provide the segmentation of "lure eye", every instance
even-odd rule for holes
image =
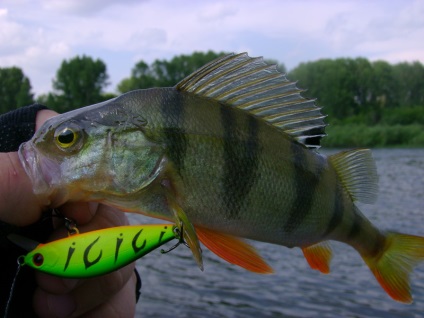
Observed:
[[[38,253],[36,253],[33,257],[33,261],[34,265],[38,267],[42,265],[44,261],[44,258],[42,254]]]
[[[71,124],[66,126],[58,127],[54,135],[55,142],[60,149],[66,150],[70,150],[70,148],[76,145],[78,145],[81,139],[81,135],[79,127],[75,127],[77,126]]]

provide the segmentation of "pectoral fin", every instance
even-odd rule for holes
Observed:
[[[169,193],[168,198],[168,203],[173,212],[177,222],[176,223],[184,230],[183,236],[185,241],[191,250],[195,259],[195,260],[199,267],[202,271],[204,270],[202,256],[202,252],[198,238],[195,230],[192,224],[183,210],[178,204],[175,200],[174,201],[172,197]]]
[[[250,245],[241,239],[227,234],[196,226],[196,231],[201,242],[210,250],[217,255],[230,263],[234,264],[253,272],[263,274],[268,274],[273,273],[273,269],[268,265],[258,253],[253,246]]]
[[[330,263],[332,256],[332,252],[328,242],[323,242],[316,244],[310,246],[302,248],[303,254],[311,268],[320,271],[321,273],[328,274],[330,271]]]

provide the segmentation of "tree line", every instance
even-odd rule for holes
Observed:
[[[298,81],[298,86],[307,89],[302,96],[317,99],[317,104],[324,107],[323,112],[328,115],[330,124],[359,122],[371,125],[382,123],[409,124],[418,122],[424,124],[424,67],[420,62],[391,64],[384,61],[371,62],[364,58],[340,58],[338,59],[324,59],[312,62],[302,63],[287,74],[289,79]],[[36,102],[42,103],[59,112],[63,112],[109,99],[117,95],[105,92],[109,78],[106,65],[102,60],[83,55],[62,62],[52,83],[53,91],[35,98],[32,92],[30,81],[19,67],[0,68],[0,113]],[[150,64],[141,60],[134,65],[128,78],[124,78],[117,86],[117,92],[123,93],[136,89],[172,86],[208,62],[226,53],[209,51],[207,52],[195,52],[190,55],[179,55],[169,60],[159,59]],[[279,65],[280,71],[285,72],[285,65]]]
[[[83,55],[66,60],[62,62],[52,82],[53,90],[46,94],[41,95],[35,98],[31,91],[31,85],[28,78],[19,67],[0,68],[0,114],[35,102],[43,104],[61,113],[80,107],[98,103],[118,95],[105,92],[109,78],[106,65],[102,60]],[[142,60],[135,64],[129,77],[122,80],[117,86],[117,92],[122,93],[137,89],[172,86],[194,71],[210,61],[226,53],[204,52],[195,52],[190,55],[179,55],[170,60],[156,60],[150,65]]]
[[[317,103],[324,106],[324,112],[337,122],[337,120],[348,121],[353,118],[373,124],[378,123],[390,117],[390,112],[405,117],[409,113],[422,113],[424,105],[424,66],[418,62],[408,63],[404,62],[393,65],[383,61],[371,62],[364,58],[341,58],[337,59],[324,59],[314,62],[302,63],[289,73],[289,77],[298,80],[298,85],[307,89],[303,96],[317,99]]]

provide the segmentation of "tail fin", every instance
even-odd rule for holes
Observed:
[[[373,257],[362,256],[364,260],[371,270],[382,287],[394,300],[405,303],[412,303],[412,297],[410,291],[409,275],[412,271],[414,267],[424,260],[424,237],[395,233],[388,233],[386,236],[386,243],[381,253]]]

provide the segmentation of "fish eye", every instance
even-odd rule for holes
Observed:
[[[59,127],[56,131],[54,135],[54,138],[56,143],[59,148],[64,149],[68,149],[78,143],[78,142],[81,138],[80,130],[76,127],[67,126],[65,127]]]
[[[74,145],[76,137],[76,133],[71,129],[66,128],[57,136],[57,140],[59,144],[63,147],[70,147],[73,143]]]

